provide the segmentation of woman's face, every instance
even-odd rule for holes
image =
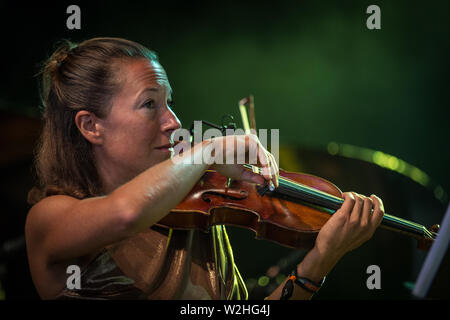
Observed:
[[[113,97],[110,111],[106,118],[101,120],[104,138],[101,147],[101,154],[100,165],[106,165],[109,170],[113,170],[122,177],[130,179],[151,166],[170,158],[171,152],[169,148],[171,144],[170,138],[173,131],[180,128],[180,122],[170,107],[172,99],[172,91],[165,71],[158,63],[143,59],[131,59],[125,62],[120,62],[119,74],[120,88],[119,92]]]

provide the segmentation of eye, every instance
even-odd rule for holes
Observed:
[[[154,109],[155,108],[153,99],[148,101],[143,104],[143,107],[151,109]]]

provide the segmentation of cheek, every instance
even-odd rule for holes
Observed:
[[[105,136],[107,136],[106,143],[110,156],[119,158],[126,161],[139,161],[140,158],[148,157],[156,143],[158,130],[157,127],[147,122],[129,122],[125,121],[120,123],[118,123],[114,129]]]

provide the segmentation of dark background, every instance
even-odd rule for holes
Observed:
[[[241,125],[236,101],[249,94],[255,95],[257,128],[280,129],[280,163],[283,169],[313,173],[332,181],[344,191],[353,190],[367,194],[375,193],[383,198],[387,212],[428,226],[440,222],[447,206],[450,185],[449,110],[449,3],[445,1],[356,1],[270,1],[230,2],[118,1],[38,3],[33,4],[9,1],[0,2],[1,63],[0,108],[0,166],[2,211],[0,217],[0,297],[8,299],[38,299],[29,275],[23,238],[23,228],[27,211],[26,194],[33,183],[30,171],[33,149],[40,127],[39,103],[36,76],[41,62],[51,54],[55,42],[63,38],[79,41],[98,36],[122,37],[142,43],[157,52],[174,89],[175,111],[185,127],[189,127],[193,120],[203,119],[218,123],[224,114],[231,113]],[[371,241],[346,256],[331,273],[316,299],[410,299],[410,285],[414,283],[427,253],[416,250],[414,239],[380,229]],[[228,227],[237,263],[248,286],[251,298],[261,298],[276,284],[275,278],[264,278],[269,267],[278,264],[285,275],[306,252],[284,248],[270,242],[254,240],[253,232]],[[381,268],[382,290],[368,290],[366,267],[375,264]],[[381,30],[368,30],[366,8],[375,3],[381,8]],[[66,8],[77,3],[81,9],[81,30],[68,30]],[[371,151],[380,151],[421,170],[400,171],[392,162],[384,163]],[[448,297],[448,277],[435,295]]]

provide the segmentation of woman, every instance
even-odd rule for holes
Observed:
[[[31,274],[39,295],[44,299],[90,298],[95,299],[232,299],[247,298],[245,287],[235,264],[225,229],[217,226],[209,233],[194,231],[168,230],[155,225],[183,199],[207,169],[216,170],[224,176],[260,184],[271,183],[278,186],[278,167],[272,155],[264,149],[255,136],[231,136],[209,139],[193,147],[191,151],[171,157],[172,134],[181,124],[171,109],[172,91],[166,74],[155,53],[136,43],[119,38],[93,38],[77,45],[67,42],[59,47],[45,64],[42,73],[43,128],[36,158],[36,171],[40,186],[29,193],[29,201],[33,206],[28,215],[25,229],[28,255]],[[297,283],[287,279],[266,299],[309,299],[327,274],[345,253],[357,247],[370,238],[383,218],[383,204],[376,196],[367,197],[352,193],[344,193],[344,205],[329,220],[319,233],[314,247],[297,266]],[[238,164],[223,165],[192,160],[209,154],[222,145],[225,156],[237,157],[258,146],[257,161],[265,173],[261,176],[245,170]],[[68,267],[73,265],[81,268],[80,287],[68,287]],[[244,148],[226,148],[232,140]]]

